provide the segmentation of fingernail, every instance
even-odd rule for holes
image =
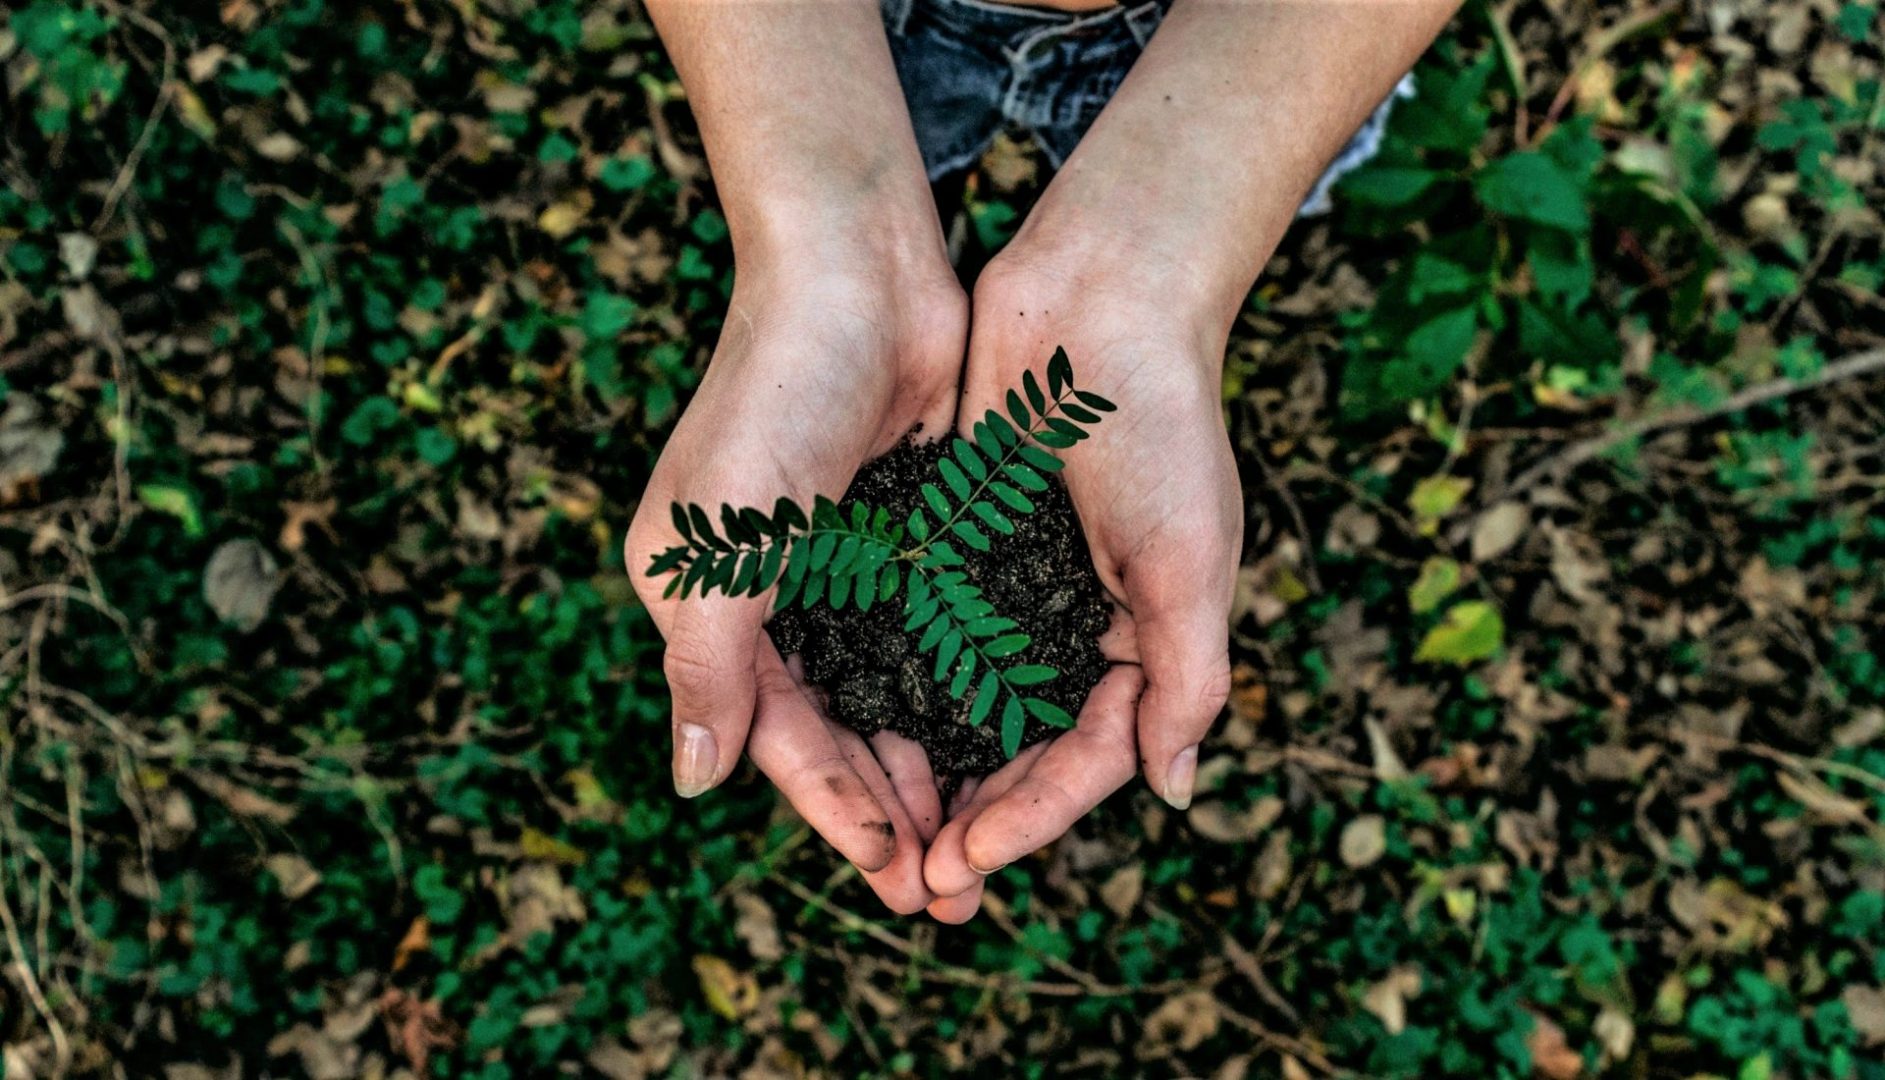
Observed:
[[[1197,768],[1198,746],[1194,744],[1184,749],[1175,756],[1168,770],[1163,796],[1172,807],[1181,811],[1188,809],[1191,803]]]
[[[693,798],[713,786],[718,762],[717,743],[711,731],[700,725],[689,723],[679,723],[676,728],[677,747],[674,765],[674,783],[677,794],[683,798]]]
[[[986,877],[1004,868],[1009,864],[1003,863],[991,868],[985,869],[976,866],[973,861],[965,860],[973,871],[979,875]]]

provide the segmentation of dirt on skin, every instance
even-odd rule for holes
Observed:
[[[939,780],[989,773],[1004,763],[998,715],[972,727],[968,721],[974,686],[958,701],[933,676],[934,655],[918,653],[918,634],[903,631],[905,616],[900,597],[869,610],[793,607],[774,616],[767,629],[783,654],[800,654],[808,680],[825,690],[829,716],[867,736],[885,728],[921,743]],[[1025,651],[1003,662],[1046,664],[1060,671],[1058,678],[1029,692],[1075,715],[1108,666],[1096,642],[1110,622],[1111,605],[1091,564],[1086,541],[1063,485],[1055,478],[1046,491],[1031,494],[1036,512],[1010,515],[1017,528],[1012,536],[991,535],[991,552],[977,552],[960,543],[954,545],[966,560],[964,571],[998,613],[1016,620],[1033,641]],[[890,509],[893,520],[902,521],[921,503],[920,484],[935,481],[943,444],[906,442],[862,468],[844,498]],[[1057,730],[1030,718],[1021,741],[1025,748]]]

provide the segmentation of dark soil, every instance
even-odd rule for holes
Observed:
[[[933,681],[933,654],[918,654],[918,634],[904,632],[903,604],[895,600],[864,611],[793,607],[776,615],[767,628],[783,654],[800,654],[808,679],[826,691],[829,715],[866,736],[887,728],[922,744],[938,777],[951,779],[991,772],[1003,763],[998,719],[992,716],[978,727],[967,723],[974,688],[959,701],[950,697],[946,684]],[[1096,641],[1110,623],[1110,603],[1092,566],[1085,539],[1064,487],[1055,479],[1047,491],[1031,494],[1037,512],[1011,515],[1017,527],[1013,536],[991,536],[993,550],[983,554],[955,544],[967,561],[965,571],[999,613],[1016,620],[1033,644],[1006,663],[1040,663],[1057,668],[1060,677],[1031,691],[1075,715],[1107,668]],[[905,443],[862,468],[844,498],[890,509],[893,520],[902,520],[921,502],[920,484],[934,480],[943,443]],[[1021,743],[1024,747],[1052,735],[1056,730],[1030,718]]]

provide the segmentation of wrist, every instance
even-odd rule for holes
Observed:
[[[1069,332],[1084,331],[1083,338],[1103,334],[1139,340],[1167,355],[1189,357],[1213,383],[1221,372],[1230,330],[1252,284],[1242,276],[1183,256],[1181,249],[1167,249],[1143,233],[1094,221],[1089,229],[1075,219],[1065,223],[1045,220],[1037,209],[1027,225],[989,265],[976,285],[975,310],[1039,313],[1067,323]]]
[[[1129,200],[1076,198],[1043,199],[1000,258],[1034,269],[1039,276],[1065,282],[1115,310],[1140,312],[1153,317],[1158,324],[1212,343],[1219,354],[1259,272],[1275,247],[1275,238],[1228,236],[1213,226],[1207,215],[1170,211]]]

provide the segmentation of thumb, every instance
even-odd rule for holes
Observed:
[[[1180,811],[1188,808],[1193,793],[1199,745],[1227,701],[1231,681],[1228,651],[1228,597],[1166,595],[1140,607],[1136,605],[1134,614],[1145,684],[1139,703],[1137,724],[1141,763],[1149,787]]]
[[[732,772],[744,747],[755,709],[755,660],[766,607],[752,600],[703,596],[675,607],[668,630],[664,669],[672,700],[673,776],[677,794],[689,799],[712,788]]]

